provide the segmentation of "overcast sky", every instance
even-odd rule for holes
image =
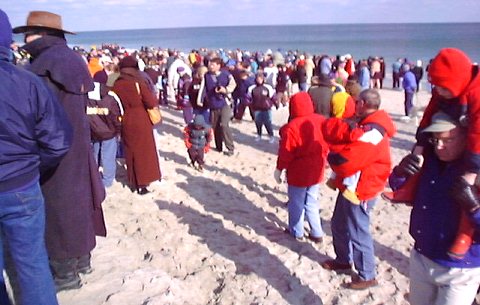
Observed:
[[[47,10],[61,15],[65,29],[71,31],[85,31],[127,29],[241,25],[317,24],[354,23],[401,23],[424,22],[480,22],[480,0],[457,0],[453,1],[435,0],[267,0],[76,0],[2,0],[3,4],[1,8],[7,13],[13,26],[24,25],[29,11],[36,10]]]

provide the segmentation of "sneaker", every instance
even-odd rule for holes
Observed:
[[[274,143],[275,141],[275,139],[272,135],[269,139],[269,143]]]
[[[261,136],[257,135],[255,138],[256,143],[257,142],[261,140]]]
[[[144,195],[150,193],[150,192],[146,187],[142,187],[137,189],[137,193],[140,195]]]
[[[223,152],[224,155],[229,156],[233,156],[234,155],[234,151],[233,150],[230,150]]]
[[[71,275],[64,278],[62,278],[54,277],[54,282],[56,287],[56,291],[58,292],[66,290],[78,289],[82,287],[81,278],[77,275],[79,274],[74,274],[72,273]]]
[[[323,237],[315,237],[310,234],[308,237],[309,240],[315,243],[322,243],[323,241]]]
[[[87,266],[79,267],[77,270],[78,273],[83,274],[89,274],[93,272],[93,268],[89,265],[85,265]]]
[[[374,278],[369,280],[363,280],[359,278],[352,280],[352,282],[346,284],[346,288],[356,290],[364,290],[378,285],[378,281]]]
[[[345,264],[339,263],[335,260],[328,260],[321,263],[321,265],[322,267],[327,270],[334,271],[350,271],[352,268],[351,264]]]
[[[357,196],[355,192],[352,191],[347,188],[342,192],[342,196],[352,203],[358,205],[360,204],[360,201]]]
[[[199,171],[201,173],[203,173],[203,166],[200,164],[198,164],[197,169],[196,167],[197,171]]]
[[[298,241],[302,241],[301,242],[305,241],[305,237],[303,235],[298,237],[296,237],[291,234],[289,229],[287,228],[285,228],[284,231],[284,233],[288,234],[293,237]]]

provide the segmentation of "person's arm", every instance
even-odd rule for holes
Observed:
[[[142,82],[136,82],[136,87],[138,83],[138,86],[137,91],[140,94],[142,101],[146,108],[150,109],[158,106],[159,104],[158,100],[155,96],[149,89],[146,83]]]
[[[187,148],[191,148],[192,146],[190,139],[190,127],[188,126],[187,125],[184,129],[183,133],[184,137],[184,142]]]
[[[226,87],[226,94],[232,94],[235,89],[237,85],[235,80],[233,76],[230,73],[229,76],[229,82],[227,86]]]
[[[298,142],[297,137],[291,130],[288,126],[285,126],[280,129],[280,138],[278,154],[276,168],[281,171],[288,168],[290,163],[294,160],[295,156],[295,150]]]
[[[209,127],[207,128],[206,129],[206,144],[204,150],[205,154],[206,153],[208,152],[210,148],[210,144],[213,137],[212,134],[212,129],[213,128]]]
[[[205,77],[203,77],[201,82],[197,97],[197,101],[196,101],[198,106],[201,107],[203,106],[203,101],[206,94],[205,89]]]
[[[35,136],[39,148],[40,162],[40,171],[54,167],[58,164],[68,151],[72,143],[73,135],[73,130],[63,106],[59,102],[56,96],[39,80],[33,82],[31,87],[33,95],[31,100],[37,103],[31,107],[36,110],[36,115]]]
[[[347,144],[340,152],[329,154],[328,159],[333,171],[338,175],[342,177],[348,177],[363,169],[371,164],[378,154],[378,144],[383,140],[383,136],[381,132],[374,128],[367,132],[357,141]]]

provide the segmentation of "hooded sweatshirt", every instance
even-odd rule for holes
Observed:
[[[417,133],[417,141],[418,145],[426,147],[429,133],[419,132],[430,125],[432,115],[441,110],[449,115],[456,120],[460,120],[464,117],[468,117],[467,152],[464,159],[466,170],[477,174],[480,170],[480,135],[480,77],[478,71],[478,66],[473,65],[469,58],[461,50],[450,48],[446,48],[441,50],[431,63],[428,71],[430,81],[433,85],[442,87],[447,89],[453,94],[454,98],[450,99],[443,98],[434,91],[431,99],[426,109]]]
[[[314,113],[313,104],[308,93],[304,92],[300,92],[291,97],[289,107],[291,120],[280,129],[280,139],[277,163],[277,169],[281,170],[286,169],[287,184],[298,187],[308,187],[320,183],[323,179],[326,157],[328,150],[328,146],[323,137],[322,128],[325,118],[318,114]]]
[[[368,200],[374,198],[377,194],[383,190],[391,169],[390,144],[389,139],[395,134],[396,130],[393,122],[386,112],[382,110],[377,110],[361,120],[359,124],[365,132],[360,139],[344,146],[342,150],[337,153],[330,154],[328,159],[332,169],[336,174],[337,187],[342,191],[345,187],[339,182],[361,170],[360,178],[357,187],[357,195],[360,200]]]

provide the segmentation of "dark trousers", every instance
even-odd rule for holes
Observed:
[[[196,164],[195,163],[202,165],[204,164],[204,149],[202,148],[196,148],[192,147],[187,150],[187,151],[190,158],[192,164]]]
[[[250,104],[249,106],[246,102],[243,101],[238,104],[237,109],[234,115],[234,118],[238,120],[242,120],[246,109],[248,107],[253,121],[254,119],[253,110]]]
[[[400,73],[396,72],[393,72],[392,74],[393,82],[393,86],[391,87],[395,88],[399,88],[400,86]]]
[[[234,150],[233,136],[229,124],[230,120],[232,117],[232,110],[229,105],[225,105],[222,109],[211,109],[210,120],[211,118],[211,125],[214,131],[214,138],[217,151],[222,151],[223,149],[222,143],[225,143],[226,148],[230,151]]]
[[[411,111],[413,107],[413,100],[414,92],[406,91],[405,89],[405,100],[404,104],[405,108],[405,116],[409,116]]]

